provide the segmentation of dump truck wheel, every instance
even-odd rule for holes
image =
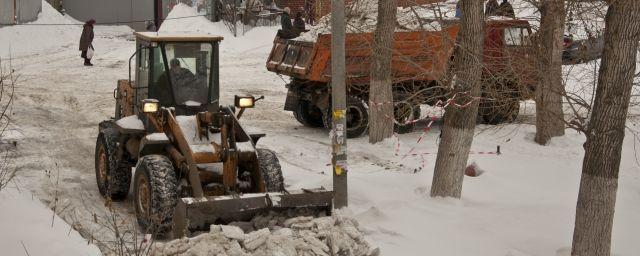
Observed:
[[[259,164],[265,186],[266,192],[277,192],[284,191],[284,181],[281,166],[278,159],[276,153],[268,149],[257,149],[257,152]]]
[[[95,166],[97,186],[101,195],[112,200],[123,200],[128,194],[131,181],[131,165],[122,163],[117,158],[117,150],[118,132],[114,129],[108,128],[102,130],[98,136],[96,143],[95,156]]]
[[[481,101],[479,108],[479,113],[484,123],[487,124],[496,125],[505,122],[510,122],[515,121],[518,115],[519,111],[519,101],[516,99],[510,99],[503,101]]]
[[[293,113],[297,121],[306,126],[316,128],[324,126],[323,121],[323,116],[321,110],[314,106],[309,101],[305,100],[299,100]]]
[[[405,101],[405,100],[409,98],[409,94],[402,92],[395,93],[394,106],[394,117],[397,122],[398,123],[394,123],[394,132],[401,134],[412,132],[416,124],[414,123],[405,124],[408,122],[413,121],[419,118],[421,114],[420,105]]]
[[[136,169],[134,180],[134,202],[137,220],[143,232],[161,236],[161,237],[171,230],[173,214],[177,201],[177,181],[175,172],[172,163],[166,156],[160,155],[148,155],[140,158]]]
[[[347,138],[356,138],[361,136],[365,134],[368,128],[369,117],[368,113],[368,109],[364,102],[360,98],[352,96],[347,97],[347,111],[346,115],[347,127]],[[332,128],[332,115],[331,108],[329,108],[323,119],[325,128]]]

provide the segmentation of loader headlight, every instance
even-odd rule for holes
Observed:
[[[158,111],[159,105],[157,100],[153,99],[146,99],[144,100],[143,101],[143,112],[146,113],[153,113]]]
[[[236,94],[235,99],[235,103],[234,105],[239,108],[253,108],[254,106],[255,98],[252,96],[237,96]]]

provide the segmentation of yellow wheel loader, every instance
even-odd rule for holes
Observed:
[[[246,108],[252,108],[257,99],[252,96],[235,96],[234,105],[224,106],[220,105],[219,66],[219,47],[222,37],[205,34],[159,34],[152,32],[136,33],[136,51],[129,60],[129,80],[119,80],[113,95],[116,99],[115,118],[100,123],[95,152],[96,179],[100,193],[109,200],[120,200],[128,196],[131,181],[133,184],[133,201],[138,222],[144,232],[162,236],[182,237],[195,229],[206,229],[212,224],[247,220],[261,212],[301,209],[331,214],[333,193],[322,188],[286,192],[280,164],[276,155],[272,150],[256,148],[256,143],[265,134],[250,134],[241,125],[238,120]],[[135,57],[135,66],[132,79],[132,62]]]

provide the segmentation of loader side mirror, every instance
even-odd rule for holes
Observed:
[[[246,108],[253,108],[256,100],[253,96],[237,96],[236,94],[234,101],[234,106],[241,109]]]

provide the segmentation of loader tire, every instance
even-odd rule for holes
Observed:
[[[519,112],[519,100],[510,99],[503,101],[481,101],[479,108],[479,113],[481,117],[484,124],[496,125],[507,122],[512,122],[516,120]]]
[[[324,127],[323,120],[323,115],[320,109],[316,107],[310,102],[306,100],[299,100],[293,113],[296,120],[305,126],[315,128]]]
[[[117,154],[118,150],[117,145],[119,135],[116,129],[112,128],[101,129],[96,142],[95,157],[95,166],[97,186],[101,195],[112,200],[123,200],[128,194],[131,181],[131,166],[123,161],[117,159]]]
[[[346,130],[347,138],[356,138],[361,136],[365,134],[368,129],[369,115],[368,108],[361,98],[350,96],[347,99],[347,106],[346,117],[347,128]],[[325,128],[332,129],[332,112],[331,108],[329,108],[323,119]]]
[[[142,231],[155,236],[164,237],[171,229],[174,210],[177,203],[178,189],[178,183],[172,162],[166,156],[160,155],[148,155],[140,158],[136,169],[134,180],[134,204],[138,223]]]
[[[276,154],[272,150],[266,149],[257,149],[257,152],[260,169],[265,186],[266,192],[279,192],[284,191],[284,180],[282,172],[281,166],[278,159]]]

